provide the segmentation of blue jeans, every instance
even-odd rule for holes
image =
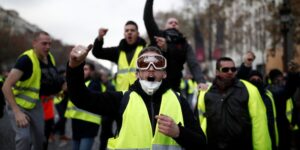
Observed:
[[[79,140],[73,140],[73,150],[91,150],[94,142],[94,138],[82,138]]]

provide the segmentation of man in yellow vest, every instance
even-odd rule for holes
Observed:
[[[255,86],[248,82],[243,80],[238,80],[236,77],[236,72],[237,70],[232,59],[227,57],[222,57],[216,61],[216,77],[209,89],[200,92],[197,105],[200,123],[202,128],[206,134],[208,143],[208,149],[221,150],[231,150],[235,149],[252,150],[270,150],[272,149],[270,136],[268,130],[266,113],[266,109],[262,100],[259,92]]]
[[[200,127],[199,122],[193,115],[188,103],[177,93],[172,90],[167,84],[165,80],[167,75],[165,70],[167,65],[166,59],[161,54],[160,50],[154,47],[147,47],[142,50],[136,62],[137,68],[137,79],[127,92],[116,92],[94,93],[90,92],[84,85],[82,69],[85,58],[89,50],[82,46],[77,46],[71,51],[67,71],[67,82],[69,89],[71,99],[75,105],[91,112],[112,117],[117,121],[117,130],[114,137],[109,140],[108,145],[108,149],[151,149],[155,150],[162,149],[205,149],[206,143],[205,137]],[[84,98],[88,101],[78,101]]]
[[[292,148],[291,147],[292,133],[292,129],[291,127],[292,125],[288,118],[293,116],[288,116],[294,114],[297,109],[293,110],[293,108],[288,106],[292,106],[288,104],[292,104],[294,103],[291,98],[295,92],[300,81],[299,80],[299,72],[296,71],[294,67],[289,64],[289,69],[287,73],[287,78],[284,77],[283,72],[282,72],[278,69],[272,69],[269,73],[268,75],[270,83],[267,87],[267,88],[273,95],[276,108],[277,116],[278,133],[279,137],[279,146],[278,150],[283,150]]]
[[[121,91],[128,90],[129,86],[135,82],[136,78],[135,74],[136,68],[136,63],[137,57],[141,50],[145,47],[146,43],[144,39],[143,39],[139,36],[138,25],[133,21],[129,21],[125,24],[124,31],[124,39],[121,40],[118,46],[106,48],[103,48],[104,41],[104,37],[109,29],[101,28],[99,30],[98,36],[95,40],[94,44],[93,55],[97,58],[110,60],[118,65],[118,70],[116,80],[116,89],[117,91]]]
[[[47,32],[41,31],[34,34],[32,45],[33,49],[28,50],[21,54],[18,59],[16,64],[9,74],[5,81],[2,89],[7,101],[9,105],[8,110],[8,114],[12,117],[11,122],[16,134],[15,138],[16,142],[16,150],[31,150],[31,146],[36,150],[43,150],[44,134],[44,125],[43,110],[41,102],[39,98],[43,86],[42,79],[42,65],[47,66],[50,64],[55,64],[53,57],[50,53],[51,40],[50,36]],[[51,89],[55,89],[52,86]],[[44,88],[43,90],[49,90]],[[61,91],[58,88],[57,91]]]
[[[138,25],[133,21],[129,21],[125,23],[124,32],[124,39],[121,40],[118,46],[103,48],[104,41],[104,37],[109,29],[101,28],[99,30],[98,37],[95,39],[94,44],[93,55],[97,58],[109,60],[117,64],[118,66],[118,71],[116,75],[116,82],[115,87],[116,91],[121,91],[128,90],[129,86],[135,82],[136,78],[135,74],[136,70],[136,63],[137,57],[141,50],[145,47],[146,43],[144,39],[139,36]],[[109,127],[111,123],[107,122],[105,118],[102,123],[104,124],[101,134],[100,138],[101,144],[100,150],[104,150],[107,145],[104,145],[109,137],[104,133],[110,129],[108,128],[104,129],[105,127]]]
[[[278,149],[278,146],[279,142],[277,125],[276,116],[277,114],[273,95],[270,91],[266,89],[266,87],[264,83],[264,79],[262,73],[261,73],[257,70],[253,70],[252,67],[256,57],[253,51],[247,51],[244,56],[243,58],[243,62],[240,66],[237,72],[236,77],[239,79],[247,80],[255,86],[256,86],[260,94],[265,105],[268,123],[268,127],[272,145],[272,150]]]
[[[71,118],[72,122],[72,139],[73,149],[82,149],[91,150],[94,142],[94,138],[97,136],[100,123],[101,123],[101,119],[100,115],[89,112],[85,110],[80,109],[69,100],[65,114],[66,119],[67,118]],[[95,68],[94,64],[88,62],[84,66],[84,76],[85,84],[88,88],[90,91],[97,92],[101,92],[105,90],[102,86],[101,88],[100,80],[94,79],[93,76],[95,72]],[[83,98],[85,99],[80,99],[80,101],[87,101],[87,98]]]

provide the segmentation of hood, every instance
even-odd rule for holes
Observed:
[[[146,42],[143,38],[139,37],[138,36],[137,42],[132,45],[127,44],[126,40],[124,39],[121,40],[119,44],[119,48],[125,51],[131,51],[135,49],[137,49],[135,48],[139,45],[143,45],[145,48]]]

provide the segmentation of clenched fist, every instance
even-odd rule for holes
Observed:
[[[74,47],[71,52],[69,58],[69,67],[74,68],[78,66],[85,61],[86,57],[88,53],[93,47],[93,46],[91,43],[88,47],[80,46],[82,45],[76,46]]]

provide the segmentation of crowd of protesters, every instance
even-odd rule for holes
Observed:
[[[7,76],[0,76],[0,121],[4,113],[8,114],[12,128],[15,134],[15,146],[17,150],[47,150],[49,144],[55,140],[60,140],[59,146],[63,147],[70,141],[73,150],[91,150],[96,139],[100,141],[99,150],[112,149],[175,149],[187,149],[230,150],[234,149],[253,150],[283,150],[300,149],[300,116],[299,111],[300,65],[291,60],[287,72],[282,72],[279,68],[275,68],[266,73],[253,69],[256,56],[254,52],[249,51],[244,54],[242,65],[236,64],[233,58],[223,56],[216,61],[214,76],[211,80],[205,77],[195,56],[193,48],[180,30],[180,23],[177,18],[172,17],[167,19],[163,30],[159,29],[153,17],[153,6],[154,0],[146,0],[144,12],[144,23],[150,40],[148,44],[139,34],[139,25],[131,19],[124,24],[124,37],[118,46],[108,47],[103,47],[105,36],[109,29],[101,27],[98,32],[93,44],[88,46],[75,46],[70,52],[68,62],[65,66],[57,68],[51,49],[52,40],[49,34],[44,31],[36,32],[33,37],[32,49],[26,50],[17,58],[16,63]],[[118,65],[118,72],[114,75],[109,75],[108,71],[99,70],[90,62],[86,58],[90,50],[96,58],[110,60]],[[66,123],[67,119],[71,119],[72,137],[66,136]],[[183,74],[184,64],[188,65],[189,71]]]

